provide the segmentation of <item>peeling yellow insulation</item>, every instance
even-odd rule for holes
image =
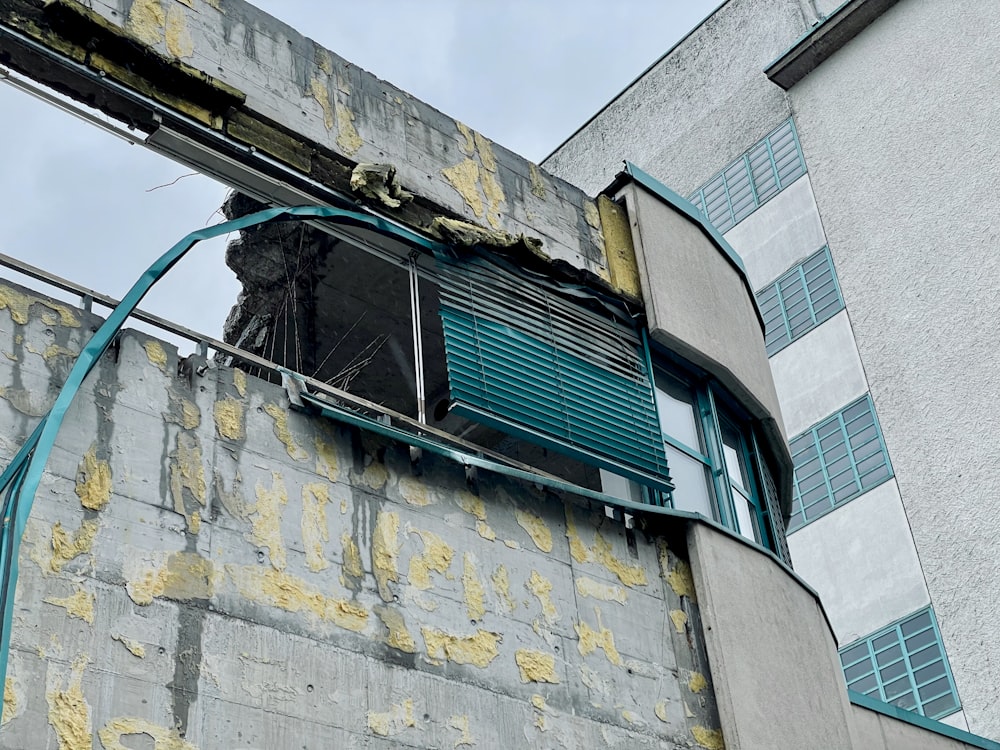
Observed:
[[[28,323],[30,316],[30,310],[33,305],[38,305],[58,313],[60,325],[77,328],[81,326],[80,322],[75,313],[70,307],[21,292],[11,287],[0,285],[0,310],[7,309],[14,323],[24,325]]]
[[[176,58],[189,58],[193,56],[194,46],[190,32],[187,26],[187,18],[183,9],[175,5],[171,5],[167,11],[165,27],[165,40],[168,52]]]
[[[574,626],[578,636],[578,649],[581,656],[586,656],[599,648],[604,652],[609,662],[619,667],[622,663],[620,655],[615,646],[613,633],[602,625],[600,610],[595,608],[598,626],[596,631],[583,621]]]
[[[214,403],[214,420],[218,434],[225,439],[234,440],[242,440],[245,436],[244,406],[239,401],[228,395]]]
[[[109,502],[112,491],[112,476],[110,466],[107,461],[98,460],[96,456],[96,444],[92,444],[79,465],[75,491],[79,498],[83,507],[92,510],[101,510]]]
[[[164,373],[167,369],[167,355],[162,345],[158,341],[150,340],[145,342],[143,346],[147,357],[150,363],[154,365]]]
[[[241,398],[245,398],[247,393],[247,377],[245,372],[238,368],[233,368],[232,372],[233,374],[233,382],[234,386]]]
[[[88,662],[87,656],[80,655],[72,664],[65,689],[62,688],[63,677],[53,676],[51,672],[47,675],[46,698],[48,705],[48,721],[55,732],[58,743],[58,750],[92,750],[92,734],[91,709],[82,691],[82,678],[84,669]]]
[[[654,713],[659,720],[665,723],[669,723],[669,717],[667,711],[667,700],[665,699],[656,703],[654,707]]]
[[[465,552],[463,558],[463,570],[462,581],[467,614],[471,621],[479,621],[485,616],[485,592],[476,569],[475,558],[470,552]]]
[[[226,565],[225,570],[243,596],[252,601],[282,609],[289,612],[307,612],[324,621],[354,632],[362,632],[366,627],[370,613],[363,607],[350,601],[325,596],[301,579],[283,572],[256,566],[246,566]]]
[[[138,605],[149,605],[155,597],[164,597],[177,600],[202,599],[210,599],[214,593],[215,571],[212,562],[195,553],[177,552],[169,555],[162,566],[147,570],[126,583],[126,590],[129,596]]]
[[[587,597],[609,602],[613,601],[623,605],[627,602],[627,591],[621,587],[596,581],[587,577],[583,576],[576,579],[575,585],[578,594],[583,597]]]
[[[259,547],[268,548],[271,565],[277,570],[284,570],[287,563],[286,549],[281,534],[281,524],[282,508],[287,505],[288,500],[287,491],[281,476],[278,472],[272,472],[272,488],[268,489],[258,482],[255,489],[257,499],[250,518],[252,525],[250,541]]]
[[[387,469],[381,462],[373,461],[365,469],[360,478],[362,482],[366,484],[372,489],[377,491],[382,489],[387,482],[389,477]]]
[[[430,575],[431,570],[444,575],[450,567],[454,553],[453,549],[437,535],[428,531],[408,529],[409,533],[416,533],[420,538],[423,545],[423,553],[411,557],[408,572],[408,580],[411,585],[421,590],[429,590],[432,586]]]
[[[138,658],[144,658],[146,654],[144,646],[140,643],[121,634],[114,634],[110,637],[115,641],[122,643],[125,648],[131,653]]]
[[[518,649],[515,653],[515,661],[519,670],[520,678],[523,683],[530,683],[528,682],[557,684],[561,682],[555,672],[555,659],[554,655],[530,649]]]
[[[438,661],[447,660],[459,664],[468,664],[485,669],[499,654],[498,647],[502,638],[501,634],[480,629],[473,636],[455,636],[425,625],[421,631],[429,659]]]
[[[412,506],[419,507],[424,507],[436,502],[431,495],[428,487],[422,482],[412,477],[404,476],[399,480],[398,487],[400,494],[406,503]]]
[[[329,503],[329,494],[328,485],[324,483],[307,483],[302,486],[302,506],[301,529],[307,567],[314,572],[319,572],[331,566],[330,562],[325,558],[323,543],[329,541],[329,531],[327,524],[326,507]]]
[[[696,596],[693,579],[690,567],[685,561],[678,561],[675,567],[668,572],[666,576],[667,582],[678,596],[685,596],[696,602]]]
[[[537,548],[543,552],[550,553],[553,548],[553,541],[551,531],[540,516],[530,511],[515,509],[515,517],[517,522],[529,535]]]
[[[326,442],[321,438],[317,436],[314,443],[316,452],[316,473],[326,478],[332,482],[337,482],[339,479],[339,464],[338,455],[335,446]]]
[[[367,719],[368,728],[375,734],[384,737],[399,735],[407,729],[415,726],[413,700],[410,698],[397,705],[393,704],[387,712],[368,712]]]
[[[480,172],[478,164],[472,158],[467,158],[458,164],[441,170],[442,175],[459,194],[472,211],[475,216],[482,217],[484,208],[478,187]]]
[[[363,577],[364,571],[358,546],[348,532],[344,532],[341,537],[341,541],[343,549],[343,560],[342,565],[346,574],[352,577],[359,578]]]
[[[263,408],[268,415],[273,419],[274,423],[273,427],[275,436],[283,443],[289,456],[296,461],[306,461],[309,457],[308,452],[296,443],[288,427],[288,411],[274,404],[266,404]]]
[[[354,113],[343,103],[336,101],[335,103],[338,132],[336,143],[346,156],[353,156],[364,144],[354,124]]]
[[[675,609],[669,611],[669,616],[673,624],[675,629],[678,634],[684,634],[686,630],[686,626],[688,619],[687,615],[683,610]]]
[[[71,535],[64,530],[60,522],[56,522],[52,529],[51,546],[53,553],[48,565],[50,572],[59,573],[67,563],[79,556],[90,553],[99,525],[97,520],[84,520],[79,528]],[[47,572],[43,567],[43,573]]]
[[[389,582],[398,582],[399,578],[398,565],[398,557],[400,549],[400,543],[398,538],[399,526],[399,518],[398,513],[379,511],[377,516],[372,538],[372,557],[373,571],[381,598],[388,602],[393,600],[393,593],[389,586]]]
[[[721,730],[712,730],[700,726],[696,726],[691,729],[692,735],[699,746],[708,750],[725,750],[725,744]]]
[[[631,565],[623,562],[613,555],[611,545],[598,531],[595,535],[595,542],[593,553],[598,562],[610,572],[617,576],[622,583],[629,587],[644,586],[648,583],[645,569],[638,565]]]
[[[511,596],[509,578],[506,566],[500,565],[494,572],[491,577],[494,589],[498,597],[503,601],[510,612],[513,612],[517,606],[517,601]]]
[[[94,621],[95,595],[86,591],[82,587],[78,587],[75,593],[65,598],[44,598],[43,602],[64,608],[69,616],[82,620],[92,625]]]
[[[201,519],[197,508],[192,508],[189,513],[184,501],[184,490],[187,489],[201,507],[205,507],[207,488],[200,442],[197,435],[185,432],[179,432],[176,437],[176,451],[171,457],[169,470],[170,480],[170,488],[175,512],[185,517],[188,529],[193,533],[198,533]]]
[[[480,521],[486,521],[487,519],[485,503],[482,498],[462,489],[456,497],[456,502],[463,511],[473,516]]]
[[[688,681],[688,686],[691,691],[696,694],[702,692],[707,686],[707,681],[703,674],[696,672],[692,672]]]
[[[111,720],[98,732],[98,736],[105,750],[127,750],[134,745],[130,742],[128,746],[122,743],[122,738],[127,736],[146,735],[154,741],[153,750],[199,750],[196,746],[188,742],[181,737],[177,729],[160,726],[141,718],[135,717],[119,717]]]
[[[477,743],[470,730],[470,720],[468,715],[458,715],[450,717],[448,726],[460,732],[459,738],[454,742],[453,747],[466,746],[473,746]]]
[[[310,78],[310,92],[312,96],[319,104],[323,112],[324,118],[324,125],[328,131],[332,131],[335,124],[335,120],[334,111],[331,105],[328,88],[325,82],[316,77]]]
[[[4,686],[2,718],[0,718],[0,724],[4,725],[8,723],[17,716],[20,703],[20,698],[17,692],[14,677],[8,675],[5,680]]]
[[[551,598],[551,594],[553,587],[552,582],[533,569],[528,580],[525,585],[529,592],[533,594],[539,601],[542,613],[547,623],[551,624],[555,622],[559,619],[559,614]]]
[[[166,17],[159,0],[135,0],[130,7],[125,23],[125,31],[147,45],[154,47],[164,40]]]
[[[406,625],[403,613],[396,609],[378,604],[373,610],[389,631],[385,641],[387,645],[407,653],[416,653],[416,644]]]

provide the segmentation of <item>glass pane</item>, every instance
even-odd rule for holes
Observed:
[[[731,483],[746,493],[748,492],[748,484],[746,480],[746,472],[743,463],[742,440],[740,434],[726,422],[721,423],[724,458],[728,475]]]
[[[673,494],[675,508],[699,513],[715,521],[714,503],[710,494],[705,465],[668,445],[665,448],[671,477],[676,487]]]
[[[734,500],[739,528],[738,529],[739,533],[748,539],[757,542],[759,541],[754,520],[754,509],[743,495],[734,490]]]
[[[604,469],[599,469],[602,491],[607,494],[618,498],[635,502],[643,502],[642,495],[642,489],[639,483],[611,472]]]
[[[656,377],[656,397],[661,429],[666,434],[700,453],[704,451],[699,433],[694,396],[691,389],[672,377],[661,374]]]

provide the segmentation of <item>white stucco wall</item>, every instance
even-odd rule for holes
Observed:
[[[826,245],[826,239],[811,187],[809,175],[805,174],[726,233],[724,237],[739,254],[743,260],[753,288],[757,290],[773,281],[792,266]]]
[[[869,389],[855,343],[847,311],[842,311],[792,343],[770,358],[771,369],[788,436],[793,437],[860,397]]]
[[[801,0],[729,0],[677,47],[670,56],[659,61],[643,78],[632,85],[554,154],[541,163],[547,170],[594,195],[608,185],[627,158],[681,194],[686,195],[790,115],[785,93],[768,81],[760,71],[809,27]]]
[[[927,606],[929,600],[895,481],[890,480],[796,531],[788,539],[795,569],[819,594],[841,647],[872,633],[889,623]],[[829,544],[829,539],[838,539],[837,545]]]
[[[995,437],[1000,431],[1000,403],[997,399],[998,340],[1000,203],[996,199],[1000,178],[1000,102],[995,94],[1000,74],[1000,19],[991,5],[973,1],[903,0],[790,91],[810,175],[906,510],[972,732],[1000,738],[1000,628],[996,614],[996,592],[1000,587],[1000,472]]]

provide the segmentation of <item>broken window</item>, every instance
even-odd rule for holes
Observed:
[[[627,312],[590,291],[519,269],[486,252],[417,252],[402,242],[369,230],[298,223],[278,223],[247,230],[227,251],[227,261],[244,284],[244,291],[227,324],[227,340],[289,369],[319,380],[420,424],[438,428],[462,440],[591,490],[602,491],[601,468],[669,493],[671,488],[645,348]],[[252,200],[236,196],[226,206],[231,218],[258,208]]]

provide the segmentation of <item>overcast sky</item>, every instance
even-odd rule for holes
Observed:
[[[527,158],[538,162],[719,5],[719,0],[543,0],[503,2],[499,0],[373,0],[363,3],[317,2],[313,0],[257,0],[256,4],[353,63],[394,84]],[[132,146],[0,82],[0,251],[119,299],[154,259],[189,231],[222,220],[216,210],[224,199],[226,188],[202,176],[186,177],[159,189],[189,171],[137,145]],[[203,243],[163,281],[141,306],[216,338],[240,287],[223,262],[224,242]]]

